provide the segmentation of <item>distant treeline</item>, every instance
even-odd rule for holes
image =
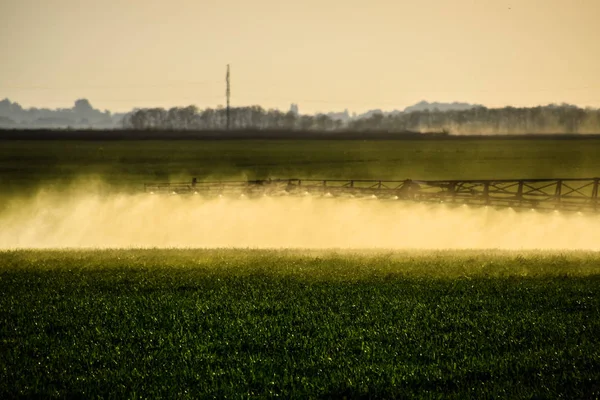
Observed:
[[[403,133],[410,132],[442,132],[454,135],[504,135],[527,134],[600,134],[600,110],[564,104],[524,108],[507,107],[503,108],[487,108],[482,106],[457,103],[430,103],[422,102],[403,111],[384,112],[380,110],[372,110],[362,115],[350,117],[347,112],[310,115],[299,114],[297,106],[293,105],[288,112],[273,109],[267,110],[259,106],[235,107],[230,109],[230,130],[252,132],[267,131],[288,132],[371,132]],[[199,110],[196,106],[176,107],[170,109],[156,108],[136,109],[129,113],[117,114],[94,109],[86,98],[77,100],[72,108],[55,110],[31,108],[27,109],[6,99],[0,102],[0,129],[70,129],[74,130],[93,129],[121,129],[133,131],[224,131],[227,127],[227,110],[222,107]]]
[[[492,109],[480,106],[465,110],[440,111],[436,109],[388,114],[376,113],[366,118],[347,120],[336,119],[324,114],[314,115],[301,115],[294,112],[283,112],[279,110],[266,110],[258,106],[231,108],[230,113],[230,127],[234,130],[266,130],[316,132],[333,132],[338,131],[359,132],[442,132],[459,135],[479,135],[540,134],[561,134],[600,133],[600,109],[584,109],[570,105],[550,105],[531,108],[521,108],[509,107]],[[227,111],[223,108],[199,110],[194,106],[172,108],[168,110],[160,108],[139,109],[124,117],[123,124],[124,129],[141,130],[198,130],[215,131],[227,129]]]
[[[54,109],[42,108],[24,108],[19,104],[8,99],[4,99],[0,101],[0,128],[18,129],[29,128],[37,129],[60,128],[69,127],[83,129],[90,127],[98,129],[109,129],[119,127],[125,114],[113,114],[107,110],[103,111],[93,108],[88,99],[78,99],[74,104],[72,108]]]

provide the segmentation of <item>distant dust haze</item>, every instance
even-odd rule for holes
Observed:
[[[531,211],[496,210],[491,208],[452,207],[396,201],[301,197],[223,198],[204,198],[197,196],[134,194],[105,194],[75,185],[75,189],[41,190],[34,196],[7,199],[0,211],[0,248],[145,248],[150,247],[173,248],[313,248],[367,249],[371,248],[394,249],[499,249],[600,250],[600,232],[597,228],[600,217],[593,215],[546,213]]]

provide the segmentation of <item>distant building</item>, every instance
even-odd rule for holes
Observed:
[[[299,115],[299,108],[297,104],[293,103],[292,103],[290,107],[290,112],[295,115]]]

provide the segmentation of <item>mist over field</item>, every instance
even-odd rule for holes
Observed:
[[[553,213],[459,206],[433,205],[390,200],[362,200],[345,198],[281,197],[243,198],[239,197],[203,198],[199,196],[102,193],[92,188],[74,185],[71,189],[42,189],[32,198],[13,197],[5,201],[0,213],[0,248],[122,248],[133,247],[188,248],[332,248],[355,249],[379,248],[384,249],[493,249],[600,250],[600,234],[597,229],[600,217],[594,215]]]

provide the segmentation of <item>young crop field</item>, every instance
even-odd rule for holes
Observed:
[[[322,398],[362,397],[397,398],[597,398],[600,394],[600,257],[597,253],[477,252],[473,251],[393,252],[369,251],[364,252],[237,250],[156,250],[7,251],[0,253],[0,397],[169,398],[244,398],[249,397]]]
[[[142,193],[144,183],[201,179],[321,178],[334,179],[475,179],[586,178],[600,175],[600,139],[466,139],[367,141],[347,140],[109,141],[46,140],[2,141],[0,150],[0,398],[58,397],[93,398],[566,398],[600,398],[600,253],[583,250],[597,248],[596,215],[486,210],[420,205],[401,209],[400,202],[335,202],[273,198],[203,201],[201,196],[152,196]],[[443,250],[487,247],[522,250]],[[416,251],[408,248],[441,248]]]
[[[100,176],[106,183],[119,189],[139,190],[143,183],[171,180],[187,181],[193,177],[200,179],[324,178],[331,179],[483,179],[576,178],[597,176],[600,169],[600,139],[551,140],[547,139],[477,139],[451,140],[427,140],[363,141],[348,140],[186,141],[78,141],[74,140],[22,141],[3,141],[0,147],[0,180],[3,189],[1,194],[17,193],[54,183],[67,183],[78,177]]]

